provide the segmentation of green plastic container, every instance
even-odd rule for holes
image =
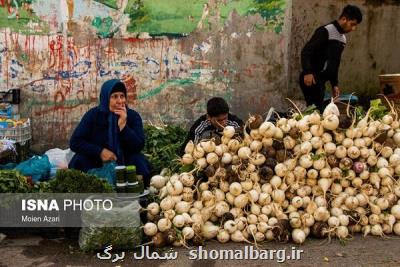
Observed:
[[[133,183],[137,181],[136,172],[136,166],[132,165],[126,167],[126,181],[129,183]]]
[[[116,191],[119,193],[126,193],[127,189],[126,174],[126,166],[117,166],[115,167],[116,185]]]

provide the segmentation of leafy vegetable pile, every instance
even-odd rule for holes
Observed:
[[[103,209],[82,211],[81,217],[83,225],[83,227],[80,232],[79,241],[80,248],[85,251],[92,251],[99,250],[110,244],[116,249],[130,249],[141,244],[142,238],[142,230],[140,220],[140,211],[141,207],[137,199],[128,200],[119,198],[113,198],[113,205],[111,210],[105,210]]]
[[[27,178],[19,173],[18,171],[12,170],[0,170],[0,193],[26,193],[30,191],[31,187],[31,186],[28,182]]]
[[[54,179],[49,182],[51,192],[64,193],[109,193],[113,192],[112,186],[106,181],[100,179],[93,175],[86,174],[77,170],[67,169],[65,170],[58,170],[56,175]]]
[[[144,128],[145,130],[146,142],[144,150],[144,153],[150,162],[152,167],[152,173],[155,174],[160,173],[163,168],[168,168],[173,171],[177,171],[181,165],[178,161],[179,152],[182,145],[185,140],[187,133],[182,127],[176,126],[157,127],[149,125],[145,125]]]
[[[87,251],[94,251],[99,250],[104,247],[108,245],[112,244],[114,248],[119,249],[130,249],[141,244],[142,238],[143,233],[140,227],[89,227],[80,232],[80,238],[79,243],[82,250]]]
[[[113,192],[112,185],[106,181],[100,179],[93,175],[86,174],[76,170],[59,170],[57,173],[55,178],[48,182],[38,182],[33,184],[28,178],[22,175],[17,170],[0,170],[0,193],[36,193],[40,192],[53,193],[109,193]]]

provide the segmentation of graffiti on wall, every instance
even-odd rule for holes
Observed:
[[[99,90],[102,83],[111,78],[120,78],[127,84],[129,105],[146,111],[149,105],[154,105],[154,100],[160,95],[167,94],[171,90],[183,90],[188,86],[196,86],[200,88],[205,88],[213,78],[213,69],[202,68],[207,64],[201,64],[191,56],[179,51],[179,40],[149,40],[145,41],[135,40],[127,40],[117,46],[116,41],[112,39],[98,39],[83,46],[77,47],[72,36],[64,40],[63,34],[49,37],[20,35],[10,32],[0,36],[0,75],[3,89],[20,88],[25,95],[30,95],[24,101],[23,106],[30,116],[39,120],[46,120],[53,117],[56,112],[72,121],[79,121],[83,111],[96,104],[98,100]],[[177,120],[182,114],[182,107],[178,107],[163,115],[164,120],[173,119]],[[224,87],[220,86],[213,92],[223,91]]]
[[[116,35],[125,37],[144,32],[154,35],[179,35],[183,36],[192,32],[193,30],[207,28],[212,22],[211,17],[218,16],[218,22],[222,25],[234,9],[242,16],[260,14],[265,20],[265,25],[257,25],[260,29],[267,28],[280,32],[282,28],[285,10],[285,0],[176,0],[172,1],[158,0],[55,0],[51,1],[45,0],[0,0],[0,27],[8,27],[16,31],[28,34],[46,34],[72,30],[74,25],[78,25],[82,27],[89,27],[96,32],[99,37],[108,38]]]
[[[212,63],[212,54],[234,42],[240,43],[240,38],[252,39],[252,32],[231,33],[224,38],[221,43],[223,47],[216,46],[219,42],[212,34],[209,27],[225,27],[233,9],[242,17],[259,14],[260,19],[248,31],[267,31],[281,33],[286,4],[284,0],[178,0],[174,1],[154,0],[33,0],[29,1],[15,0],[0,0],[0,33],[0,91],[19,88],[26,97],[22,106],[26,115],[34,119],[34,128],[43,127],[35,133],[40,134],[47,130],[46,134],[61,140],[68,140],[73,127],[85,111],[97,104],[100,85],[109,78],[121,78],[127,86],[129,104],[140,111],[144,119],[185,122],[185,120],[204,111],[204,96],[220,95],[229,100],[233,98],[237,89],[232,84],[248,79],[259,80],[256,75],[268,69],[267,63],[246,61],[242,64],[227,63]],[[193,31],[202,32],[206,38],[188,40]],[[143,31],[154,36],[165,35],[170,37],[141,38]],[[60,133],[45,126],[51,124],[66,130]],[[79,34],[73,33],[75,29],[80,29]],[[180,38],[170,38],[176,34]]]
[[[197,0],[177,0],[173,1],[153,0],[134,0],[127,12],[131,20],[128,27],[129,31],[138,32],[147,32],[158,35],[168,33],[183,34],[192,32],[195,28],[206,28],[210,22],[210,18],[215,15],[220,19],[220,23],[223,24],[232,10],[236,10],[242,16],[259,13],[269,22],[274,22],[277,30],[281,30],[282,23],[285,5],[285,0],[227,0],[219,1]]]

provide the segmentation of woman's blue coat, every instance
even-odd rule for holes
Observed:
[[[142,121],[139,113],[131,109],[127,108],[127,123],[121,132],[118,127],[118,116],[109,111],[109,101],[112,90],[115,86],[125,86],[119,80],[115,79],[104,83],[101,89],[99,106],[91,109],[86,113],[73,133],[70,140],[70,149],[76,153],[69,164],[69,168],[77,169],[85,172],[93,168],[98,168],[102,166],[102,162],[100,156],[102,149],[106,148],[114,152],[118,156],[117,164],[122,165],[136,165],[137,173],[143,175],[145,179],[145,183],[147,183],[150,175],[149,164],[145,157],[139,152],[144,148],[145,138]]]

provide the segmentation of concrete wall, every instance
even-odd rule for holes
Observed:
[[[284,4],[283,8],[271,10],[272,13],[252,12],[253,0],[234,1],[210,0],[203,7],[197,19],[193,31],[187,34],[159,34],[151,39],[147,33],[129,32],[130,23],[121,7],[115,10],[108,10],[93,1],[76,1],[71,21],[62,0],[58,3],[36,0],[32,7],[39,18],[21,29],[9,26],[10,19],[1,25],[0,32],[0,89],[21,88],[22,94],[21,115],[32,118],[33,142],[42,148],[65,147],[75,126],[86,111],[97,104],[100,86],[105,80],[116,77],[124,79],[128,87],[129,105],[139,111],[145,121],[176,123],[187,125],[204,112],[207,99],[212,96],[221,96],[228,100],[232,107],[232,111],[245,119],[251,113],[266,113],[271,105],[284,110],[287,86],[289,21],[291,1],[277,0],[263,1]],[[93,6],[89,9],[95,13],[98,8],[100,16],[109,16],[113,24],[105,30],[105,19],[98,20],[86,14],[88,2]],[[117,3],[128,8],[130,1],[124,0]],[[247,2],[249,7],[234,6],[227,11],[228,5],[242,5]],[[200,1],[185,1],[187,6]],[[117,31],[114,35],[112,28],[115,22]],[[25,15],[21,7],[19,16]],[[268,14],[278,14],[267,19]],[[175,30],[180,23],[169,29]],[[188,24],[193,19],[189,15]]]
[[[317,27],[336,19],[343,7],[349,3],[360,5],[364,13],[364,20],[357,31],[348,35],[348,44],[345,50],[340,71],[340,82],[344,92],[358,92],[359,96],[376,94],[379,85],[377,74],[400,71],[399,31],[400,11],[399,1],[272,0],[176,0],[172,1],[152,0],[60,0],[54,1],[34,0],[32,6],[7,6],[7,0],[0,0],[0,91],[18,87],[22,90],[22,102],[20,109],[22,116],[31,118],[33,125],[33,142],[45,149],[55,147],[66,147],[73,129],[87,110],[97,104],[100,86],[105,80],[116,77],[124,80],[128,86],[129,105],[139,111],[145,121],[176,123],[186,126],[204,112],[207,99],[212,96],[222,96],[230,102],[233,112],[246,119],[249,113],[266,113],[271,106],[283,111],[289,106],[284,98],[303,99],[297,84],[300,67],[299,55],[303,46]]]
[[[340,86],[343,92],[349,93],[354,92],[363,100],[368,97],[374,97],[379,91],[379,82],[378,75],[384,73],[400,73],[400,51],[399,47],[400,29],[400,1],[374,1],[358,0],[348,1],[326,0],[322,1],[318,0],[293,0],[292,33],[290,40],[290,81],[289,90],[298,97],[302,97],[300,89],[297,83],[300,69],[300,52],[304,45],[318,26],[329,23],[337,18],[345,5],[350,4],[358,5],[362,9],[363,15],[363,21],[358,27],[356,31],[348,34],[347,37],[348,43],[342,56],[342,60],[339,77]]]

